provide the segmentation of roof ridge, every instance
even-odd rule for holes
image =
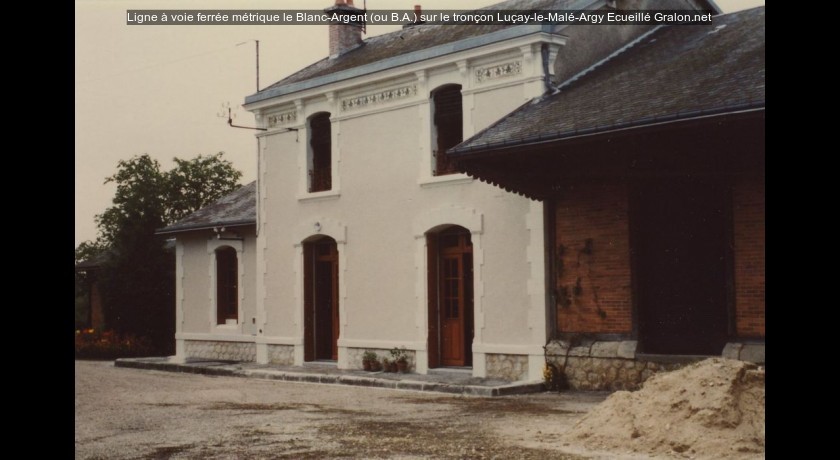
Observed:
[[[642,41],[664,27],[663,25],[658,25],[644,33],[635,39],[627,43],[607,56],[588,67],[582,70],[560,84],[556,85],[554,91],[550,94],[553,95],[558,94],[564,88],[569,86],[576,81],[619,56],[633,48]]]
[[[644,33],[635,39],[627,43],[607,56],[588,67],[582,70],[560,84],[556,85],[554,90],[551,95],[557,94],[564,88],[570,85],[584,76],[623,54],[630,50],[640,43],[645,39],[660,30],[674,26],[672,25],[658,25]],[[742,12],[757,9],[764,8],[766,5],[761,5],[750,8],[714,15],[713,18],[720,18]]]

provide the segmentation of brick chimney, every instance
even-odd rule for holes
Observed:
[[[330,58],[334,58],[351,50],[359,46],[363,43],[362,36],[362,31],[365,24],[363,20],[357,20],[356,15],[361,16],[365,11],[354,6],[352,0],[335,0],[335,4],[323,11],[331,16],[336,13],[338,16],[351,17],[349,22],[344,21],[333,23],[329,25],[329,50]]]
[[[417,20],[408,23],[403,25],[403,29],[407,28],[424,23],[424,21],[419,20],[420,17],[422,13],[422,6],[420,5],[414,5],[414,13]]]

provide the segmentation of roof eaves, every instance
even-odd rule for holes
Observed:
[[[211,229],[218,227],[238,227],[256,225],[256,220],[247,219],[249,220],[229,221],[230,222],[223,221],[212,223],[204,223],[180,226],[176,227],[166,227],[156,230],[154,233],[160,235],[177,233],[200,230]]]
[[[557,34],[558,30],[549,25],[540,25],[533,24],[515,26],[486,34],[467,38],[400,55],[329,74],[269,89],[245,97],[245,105],[251,104],[292,93],[324,85],[402,66],[490,44],[541,32]]]
[[[678,113],[665,116],[653,117],[648,117],[624,123],[591,127],[578,130],[572,130],[546,135],[531,136],[508,141],[494,142],[482,144],[458,146],[447,151],[447,155],[464,156],[482,150],[492,150],[505,149],[565,140],[572,138],[604,134],[612,132],[649,127],[661,124],[690,121],[705,118],[765,111],[765,100],[758,102],[748,102],[743,104],[733,105],[712,109],[705,109]]]

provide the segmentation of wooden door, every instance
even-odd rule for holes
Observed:
[[[306,244],[304,248],[305,291],[304,348],[305,360],[337,360],[337,342],[339,333],[338,272],[338,253],[335,241],[330,238],[325,238],[315,242]]]
[[[445,366],[471,366],[471,345],[473,337],[472,312],[473,303],[472,286],[472,249],[469,231],[460,227],[455,227],[435,236],[437,251],[435,263],[436,281],[434,288],[434,300],[430,305],[430,329],[430,342],[438,342],[430,347],[430,352],[439,354],[430,358],[430,366],[440,365]]]
[[[464,366],[464,310],[465,306],[464,285],[464,271],[462,255],[458,254],[441,254],[441,306],[440,311],[441,337],[441,363],[446,366]]]

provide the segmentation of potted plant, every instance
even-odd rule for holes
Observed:
[[[390,352],[393,361],[396,365],[397,369],[400,373],[406,373],[408,369],[408,355],[407,350],[403,347],[396,348],[391,349]]]
[[[382,368],[383,372],[392,372],[391,369],[391,362],[387,357],[383,357],[381,361]]]
[[[369,371],[373,370],[373,362],[378,362],[378,357],[375,352],[369,351],[365,351],[362,357],[362,361],[363,367],[365,371]]]

